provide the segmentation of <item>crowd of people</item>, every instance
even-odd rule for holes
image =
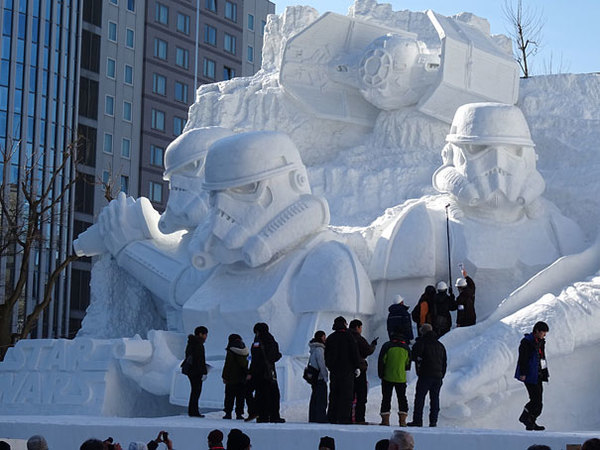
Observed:
[[[461,264],[461,277],[456,280],[457,298],[443,280],[426,288],[411,313],[400,295],[388,309],[387,327],[388,339],[381,347],[377,360],[377,374],[381,381],[380,425],[389,426],[394,392],[398,403],[398,426],[422,427],[425,398],[429,396],[429,427],[437,427],[440,405],[440,392],[447,367],[446,349],[439,339],[452,328],[451,311],[456,311],[456,327],[472,326],[476,323],[475,302],[475,283]],[[308,344],[310,353],[308,366],[313,376],[307,379],[311,385],[308,418],[309,422],[339,424],[367,424],[366,418],[368,357],[374,353],[378,344],[378,337],[369,342],[363,336],[363,323],[358,319],[351,320],[349,326],[343,315],[335,318],[330,336],[319,329]],[[280,413],[280,395],[275,364],[282,357],[278,344],[266,323],[259,322],[253,326],[254,338],[249,350],[239,334],[229,335],[222,375],[225,391],[223,420],[235,418],[239,420],[275,423],[285,422]],[[530,398],[519,419],[528,430],[544,430],[536,421],[542,410],[542,382],[549,380],[544,348],[545,336],[549,329],[545,322],[537,322],[532,333],[525,336],[519,348],[519,358],[515,377],[525,384]],[[208,371],[205,356],[204,344],[208,336],[208,328],[199,325],[189,337],[181,370],[189,379],[191,385],[188,414],[193,417],[204,417],[199,410],[198,403]],[[414,362],[417,377],[412,420],[408,422],[409,404],[406,396],[407,374]],[[413,322],[417,324],[418,335],[414,343]],[[243,416],[246,404],[248,415]]]
[[[210,431],[207,436],[207,450],[250,450],[252,446],[250,437],[239,429],[234,428],[229,431],[226,441],[223,431],[216,429]],[[374,450],[415,450],[414,438],[411,433],[395,429],[389,439],[381,439],[375,443]],[[146,443],[140,442],[131,442],[126,450],[156,450],[161,442],[169,450],[173,450],[173,443],[170,439],[168,432],[161,430],[158,434],[157,438]],[[92,438],[81,444],[80,450],[124,450],[120,443],[114,442],[113,437],[103,440]],[[46,440],[42,435],[34,435],[27,440],[27,450],[49,450]],[[322,436],[318,444],[318,450],[336,450],[335,439],[330,436]],[[592,438],[587,440],[580,446],[578,450],[600,450],[600,439]],[[527,450],[553,450],[548,445],[535,444],[528,447]],[[11,450],[11,446],[4,441],[0,441],[0,450]]]

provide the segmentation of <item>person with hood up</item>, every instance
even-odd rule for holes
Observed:
[[[542,400],[543,390],[542,382],[548,382],[549,376],[546,359],[545,350],[545,337],[549,329],[548,325],[544,322],[540,321],[534,325],[532,333],[525,334],[524,338],[520,342],[517,366],[515,373],[515,378],[525,384],[529,397],[529,401],[525,406],[518,420],[526,426],[526,430],[543,430],[546,428],[537,424],[536,421],[542,411],[543,404]]]
[[[207,339],[208,329],[204,326],[198,326],[194,331],[194,335],[188,335],[188,340],[185,352],[186,359],[183,364],[191,359],[191,366],[186,374],[190,382],[191,389],[188,407],[188,415],[192,417],[205,417],[199,412],[198,402],[201,394],[203,382],[206,380],[208,372],[205,357],[205,352],[204,343]]]
[[[431,322],[433,329],[438,337],[441,337],[449,331],[450,331],[452,324],[452,319],[449,311],[455,311],[457,308],[454,295],[452,291],[444,281],[439,281],[436,286],[437,291],[433,300],[430,311],[431,313]]]
[[[332,328],[334,332],[327,337],[325,345],[325,363],[330,372],[330,386],[329,403],[327,416],[330,423],[347,424],[352,423],[352,407],[354,384],[354,379],[360,375],[360,358],[356,342],[347,328],[347,322],[343,316],[338,316],[334,321]]]
[[[235,402],[236,419],[244,419],[243,415],[244,411],[244,401],[246,389],[245,385],[246,377],[248,373],[248,359],[249,351],[239,334],[231,334],[228,338],[228,344],[226,348],[226,357],[222,372],[222,379],[225,386],[224,411],[225,413],[223,419],[231,419],[233,407]]]
[[[437,426],[439,410],[439,396],[442,384],[442,380],[445,375],[447,367],[447,357],[446,350],[443,344],[438,341],[437,335],[430,324],[424,324],[421,328],[421,335],[416,341],[412,349],[412,359],[416,364],[416,370],[418,378],[416,386],[413,415],[413,420],[406,425],[420,427],[424,424],[422,419],[425,397],[429,394],[430,405],[429,420],[429,426],[433,427]]]
[[[459,294],[456,300],[457,314],[456,323],[457,327],[463,327],[475,325],[476,321],[475,302],[475,284],[472,278],[468,276],[466,271],[462,265],[461,266],[462,277],[457,279],[455,286],[458,290]]]
[[[260,322],[255,324],[253,330],[255,334],[255,338],[251,348],[251,363],[247,380],[252,382],[255,389],[255,393],[256,411],[258,415],[257,422],[282,423],[286,421],[280,417],[280,393],[278,385],[275,364],[282,356],[279,350],[279,346],[275,339],[269,331],[268,324]]]
[[[406,340],[410,341],[414,339],[414,336],[412,327],[411,316],[409,312],[409,308],[404,304],[404,299],[399,295],[395,295],[394,302],[388,309],[387,328],[388,336],[391,340],[392,335],[398,336],[399,335],[403,336]]]
[[[314,338],[309,343],[309,350],[310,354],[308,364],[309,365],[320,370],[316,381],[311,387],[311,394],[309,406],[309,422],[322,423],[327,423],[327,383],[329,378],[324,355],[325,349],[326,333],[321,330],[315,332]]]

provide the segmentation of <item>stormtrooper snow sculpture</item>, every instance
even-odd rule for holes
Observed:
[[[167,329],[182,332],[181,315],[181,306],[204,280],[209,273],[196,270],[191,264],[188,252],[188,244],[193,230],[201,223],[208,213],[208,196],[202,189],[204,174],[204,161],[209,146],[218,139],[234,134],[229,130],[218,127],[206,127],[186,131],[171,143],[166,150],[164,178],[170,182],[170,194],[165,212],[159,217],[146,198],[141,198],[135,201],[122,193],[101,212],[98,223],[82,234],[73,244],[77,254],[90,256],[108,252],[116,259],[117,264],[151,293],[159,314],[166,319]],[[93,249],[88,243],[92,238],[100,243]]]
[[[382,309],[397,294],[417,300],[425,285],[448,279],[453,266],[458,274],[458,264],[462,262],[478,285],[476,309],[478,318],[485,318],[515,289],[532,276],[562,256],[584,250],[584,237],[578,226],[560,213],[555,206],[541,197],[545,184],[536,167],[536,155],[527,124],[520,110],[515,106],[496,103],[475,103],[462,106],[457,110],[442,153],[443,165],[433,174],[433,187],[444,195],[408,202],[390,211],[377,225],[383,229],[376,243],[369,271]]]
[[[192,330],[199,324],[207,324],[211,329],[211,339],[205,344],[207,356],[220,356],[228,335],[233,332],[242,333],[257,322],[266,322],[277,339],[283,354],[300,355],[305,353],[307,342],[318,328],[328,329],[336,316],[343,314],[365,318],[374,312],[374,300],[371,286],[365,271],[351,250],[336,240],[327,227],[330,218],[327,201],[311,193],[305,168],[296,147],[287,135],[275,132],[249,132],[219,140],[209,150],[206,160],[205,189],[210,192],[212,211],[204,226],[197,231],[190,246],[194,265],[204,271],[213,264],[218,264],[210,276],[183,306],[184,330]]]

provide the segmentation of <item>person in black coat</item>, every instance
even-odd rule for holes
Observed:
[[[437,283],[436,289],[437,291],[433,300],[433,304],[430,306],[431,322],[433,329],[438,337],[441,337],[449,331],[450,331],[452,324],[452,319],[449,311],[455,311],[457,308],[454,295],[443,280]]]
[[[360,375],[354,379],[354,384],[353,395],[356,400],[354,423],[366,424],[365,416],[368,391],[367,371],[368,365],[366,358],[371,355],[375,351],[377,344],[377,338],[370,343],[362,336],[362,321],[355,319],[350,322],[350,332],[357,345],[360,358],[359,363]]]
[[[352,420],[352,407],[354,383],[354,378],[360,375],[360,359],[357,345],[347,327],[347,323],[344,317],[340,316],[335,319],[332,329],[335,331],[327,337],[325,345],[325,363],[330,372],[330,387],[329,404],[327,416],[330,423],[350,424]]]
[[[525,425],[527,430],[544,430],[544,427],[536,423],[537,418],[541,414],[543,405],[542,399],[543,391],[542,382],[548,382],[549,378],[549,374],[546,361],[545,348],[545,337],[549,329],[548,325],[544,322],[540,321],[535,324],[532,333],[526,334],[520,343],[518,361],[515,373],[515,378],[524,383],[529,395],[529,401],[525,406],[521,415],[518,420]]]
[[[207,339],[208,329],[204,326],[198,326],[194,331],[194,335],[188,335],[188,341],[185,351],[186,361],[191,356],[191,367],[188,371],[187,375],[190,382],[191,389],[188,407],[188,415],[192,417],[205,417],[199,412],[198,403],[201,394],[203,381],[206,379],[208,373],[206,365],[204,343]]]
[[[442,384],[442,380],[445,375],[447,367],[447,356],[445,347],[439,342],[436,334],[433,330],[430,324],[424,324],[421,328],[421,335],[416,341],[412,349],[412,359],[416,364],[416,370],[418,377],[415,396],[413,415],[413,420],[406,425],[411,426],[416,426],[420,427],[424,424],[422,419],[425,397],[429,392],[430,403],[429,426],[434,428],[437,424],[439,409],[439,395]]]
[[[461,268],[462,274],[463,277],[457,279],[455,286],[458,290],[459,294],[456,300],[457,314],[456,323],[457,327],[463,327],[475,325],[476,321],[475,302],[475,284],[472,278],[468,276],[464,268]]]
[[[412,319],[408,308],[404,303],[403,298],[398,294],[394,299],[394,304],[388,307],[387,330],[389,339],[392,339],[392,335],[397,336],[401,335],[406,340],[410,341],[414,339],[414,336],[412,326]]]
[[[247,381],[251,381],[255,390],[255,407],[258,415],[257,422],[282,423],[286,421],[280,417],[280,393],[278,385],[275,364],[282,356],[279,350],[278,344],[270,332],[267,323],[256,323],[253,329],[255,334],[255,338],[251,348],[251,362]]]

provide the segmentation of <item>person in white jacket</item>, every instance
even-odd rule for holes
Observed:
[[[319,370],[319,372],[316,383],[311,386],[312,390],[309,407],[309,422],[324,423],[328,422],[326,413],[327,407],[327,392],[328,372],[325,363],[324,355],[326,335],[324,331],[320,330],[315,332],[314,338],[309,343],[310,355],[308,364],[313,367]]]

